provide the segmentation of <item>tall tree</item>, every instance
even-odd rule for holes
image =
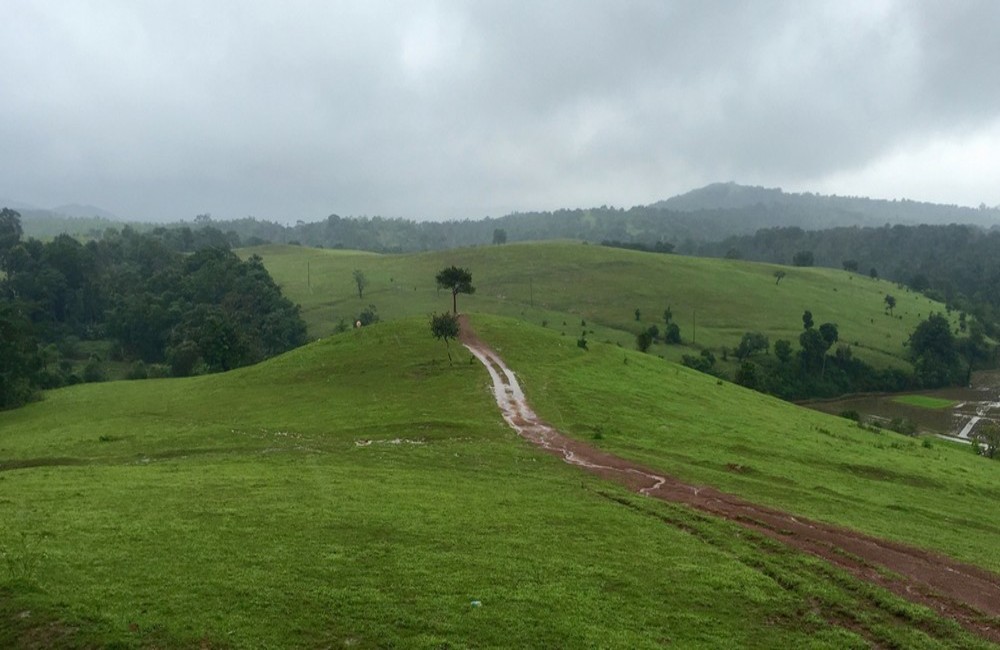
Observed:
[[[363,298],[363,292],[369,283],[367,277],[361,270],[355,269],[352,274],[358,293],[359,299]]]
[[[436,282],[439,288],[451,290],[453,300],[453,314],[457,314],[457,295],[460,293],[471,294],[475,292],[475,288],[472,284],[472,278],[471,273],[468,269],[451,266],[440,271],[436,276]]]
[[[910,336],[909,347],[914,361],[915,373],[925,387],[935,387],[947,385],[955,382],[962,378],[958,349],[948,318],[938,313],[933,313],[925,321],[921,322]]]

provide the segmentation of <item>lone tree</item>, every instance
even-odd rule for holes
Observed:
[[[773,275],[776,279],[776,285],[786,276],[786,272],[783,270],[776,270]]]
[[[445,313],[432,315],[430,324],[432,335],[439,340],[443,339],[446,345],[449,359],[449,363],[452,363],[452,357],[450,353],[449,339],[457,339],[459,332],[459,323],[457,315],[444,312]]]
[[[507,243],[507,234],[505,229],[500,228],[496,228],[493,232],[493,245],[502,245]]]
[[[436,282],[439,288],[451,290],[453,300],[453,314],[457,315],[457,294],[462,293],[471,294],[475,292],[475,288],[472,284],[472,279],[471,272],[467,269],[452,266],[440,271],[436,276]]]
[[[919,324],[909,338],[909,348],[914,364],[915,375],[924,387],[932,388],[957,383],[963,376],[957,344],[951,330],[951,324],[943,314],[932,313],[927,319]]]
[[[884,300],[885,304],[890,316],[893,314],[893,310],[896,305],[896,301],[895,297],[889,294],[886,294]]]
[[[363,290],[367,287],[369,283],[367,278],[364,273],[360,270],[353,270],[353,278],[357,288],[359,299],[363,298]]]

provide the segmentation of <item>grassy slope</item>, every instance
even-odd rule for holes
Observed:
[[[633,348],[635,332],[655,323],[663,327],[662,312],[670,305],[685,341],[712,348],[734,347],[745,331],[763,331],[773,340],[786,337],[797,347],[803,310],[811,310],[816,323],[837,322],[842,342],[853,344],[856,356],[883,365],[906,366],[904,342],[919,322],[933,311],[944,311],[943,305],[886,282],[832,269],[781,267],[769,264],[645,253],[570,242],[539,242],[399,256],[269,245],[244,251],[244,255],[259,254],[288,297],[301,304],[311,333],[320,337],[330,332],[340,317],[350,320],[371,302],[385,319],[450,309],[450,297],[435,290],[434,274],[450,264],[471,268],[477,293],[459,297],[461,309],[517,317],[539,324],[547,320],[550,326],[575,338],[582,332],[581,320],[586,320],[590,340],[611,340]],[[363,299],[358,299],[351,270],[360,268],[371,282]],[[656,346],[653,351],[676,361],[691,349],[674,346]],[[889,292],[898,299],[893,317],[885,314],[884,297]],[[776,284],[773,274],[780,267],[788,275]],[[634,310],[641,309],[642,322],[635,322]]]
[[[676,507],[626,494],[530,448],[505,428],[490,399],[484,370],[468,363],[449,367],[419,319],[387,324],[327,339],[260,365],[220,376],[78,386],[51,392],[43,402],[0,414],[0,535],[5,564],[0,566],[0,645],[34,647],[127,646],[260,646],[551,647],[847,647],[864,645],[855,630],[883,645],[939,647],[928,635],[947,645],[977,645],[955,628],[809,559]],[[488,336],[525,342],[521,353],[504,343],[516,367],[530,355],[538,373],[560,367],[553,333],[494,321],[483,325]],[[586,358],[620,364],[620,350],[609,348]],[[546,405],[550,395],[530,373],[529,389]],[[578,362],[574,353],[562,352],[565,365]],[[635,368],[658,362],[636,358]]]
[[[579,350],[573,341],[530,325],[480,316],[475,319],[480,336],[491,342],[522,379],[526,393],[540,415],[563,430],[609,450],[693,482],[704,483],[807,516],[926,547],[1000,572],[1000,556],[995,551],[995,540],[1000,537],[1000,510],[989,506],[1000,499],[1000,464],[973,455],[966,446],[937,441],[926,443],[890,432],[873,433],[845,420],[794,406],[649,356],[607,345],[593,344],[590,351]]]

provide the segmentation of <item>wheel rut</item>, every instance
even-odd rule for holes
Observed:
[[[926,550],[879,538],[840,526],[812,520],[751,502],[708,486],[696,486],[601,450],[565,435],[546,423],[531,409],[515,375],[496,352],[477,337],[465,316],[461,316],[460,341],[489,372],[495,399],[505,420],[520,436],[568,463],[644,495],[674,503],[679,503],[728,520],[795,548],[821,558],[868,582],[876,584],[907,600],[926,606],[942,615],[955,620],[967,629],[995,643],[1000,643],[1000,576],[985,570]]]

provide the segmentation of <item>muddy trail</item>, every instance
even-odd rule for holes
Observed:
[[[828,561],[858,578],[878,585],[909,601],[924,605],[944,616],[956,620],[965,628],[995,643],[1000,643],[1000,575],[928,551],[871,536],[849,529],[796,516],[790,513],[759,505],[709,487],[692,485],[595,448],[561,433],[542,421],[531,409],[513,373],[496,353],[476,336],[466,317],[462,316],[460,341],[489,371],[496,400],[505,420],[524,438],[571,464],[644,495],[670,502],[683,504],[736,523],[758,533]]]

